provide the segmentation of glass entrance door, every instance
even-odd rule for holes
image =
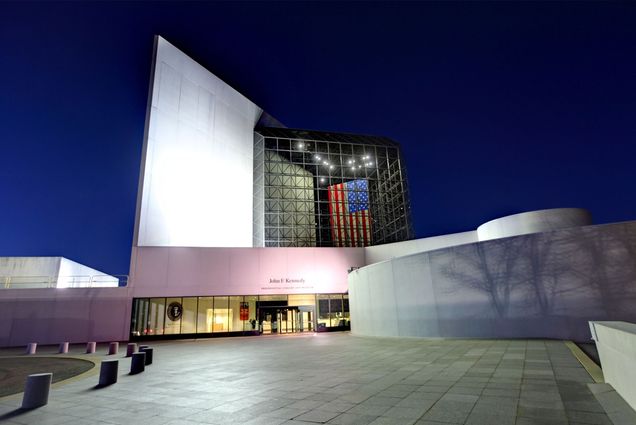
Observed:
[[[259,309],[259,318],[260,328],[263,334],[283,334],[299,332],[306,328],[308,324],[302,325],[303,320],[308,320],[302,316],[308,313],[299,312],[298,307],[288,306],[282,306],[280,307],[264,307]]]
[[[294,325],[296,321],[295,313],[293,309],[288,308],[278,310],[279,333],[283,334],[288,333],[294,333]]]

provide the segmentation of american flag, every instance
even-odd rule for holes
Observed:
[[[369,206],[368,181],[363,179],[359,179],[334,185],[328,187],[328,194],[332,239],[335,246],[368,246],[371,242],[371,227]]]

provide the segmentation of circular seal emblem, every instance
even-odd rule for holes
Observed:
[[[170,303],[167,309],[167,315],[170,320],[175,321],[179,320],[182,316],[183,308],[181,303],[175,301]]]

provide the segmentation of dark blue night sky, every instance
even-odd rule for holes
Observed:
[[[530,210],[558,207],[590,208],[596,223],[636,219],[636,3],[549,2],[437,3],[74,3],[20,3],[0,3],[0,256],[61,255],[115,275],[128,273],[153,39],[158,33],[290,127],[381,135],[400,141],[407,160],[416,237],[471,230],[498,216]]]

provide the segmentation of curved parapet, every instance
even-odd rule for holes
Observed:
[[[575,227],[548,232],[536,233],[453,246],[395,258],[361,268],[349,274],[349,292],[353,334],[359,335],[388,336],[482,338],[552,338],[582,341],[590,339],[588,320],[611,320],[636,321],[636,237],[636,221],[604,225]]]
[[[526,212],[498,218],[487,222],[478,227],[477,234],[479,241],[482,241],[526,234],[558,230],[578,226],[586,226],[592,224],[592,217],[588,210],[577,208],[556,208],[554,209],[549,209]]]

